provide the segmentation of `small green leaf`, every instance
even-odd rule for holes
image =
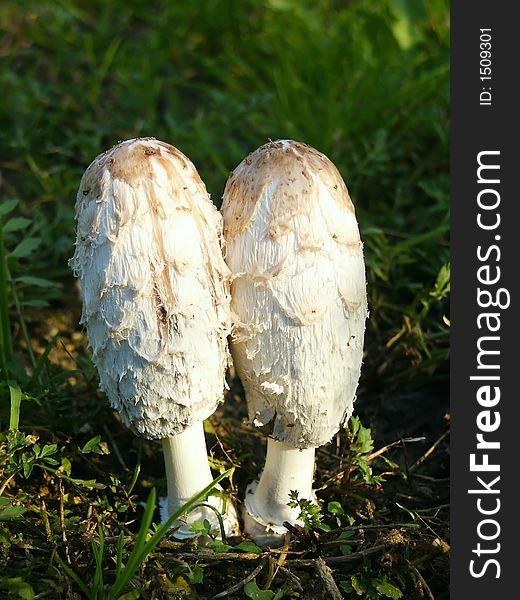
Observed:
[[[54,287],[55,283],[49,280],[43,278],[31,276],[22,276],[15,278],[15,282],[39,287],[48,288]]]
[[[340,534],[338,537],[338,539],[346,539],[350,538],[355,535],[355,530],[348,530],[340,533]]]
[[[22,306],[26,307],[37,308],[42,308],[47,307],[49,306],[49,302],[45,300],[39,299],[31,299],[33,300],[28,300],[21,302]]]
[[[4,216],[10,212],[15,208],[18,203],[18,199],[14,198],[15,199],[10,199],[0,203],[0,217]]]
[[[376,590],[382,595],[392,599],[393,600],[399,600],[403,595],[400,589],[391,583],[384,577],[373,578],[372,583]]]
[[[327,509],[329,513],[334,514],[332,515],[340,516],[344,514],[344,510],[340,503],[336,501],[333,501],[328,503]]]
[[[94,479],[89,480],[77,479],[70,479],[71,482],[79,486],[80,487],[84,487],[88,489],[105,489],[106,485],[99,483]]]
[[[31,585],[23,580],[21,577],[10,578],[6,577],[0,579],[0,589],[7,590],[10,598],[15,597],[21,598],[24,600],[33,600],[35,597],[35,593]]]
[[[244,587],[244,591],[247,597],[253,600],[272,600],[275,595],[273,591],[269,590],[260,590],[257,585],[255,580],[254,580],[247,583]]]
[[[71,473],[71,463],[69,459],[65,457],[62,457],[61,461],[61,465],[63,472],[66,476],[70,477]]]
[[[41,238],[27,238],[18,244],[12,252],[8,254],[8,258],[22,258],[26,257],[32,253],[39,246],[41,242]]]
[[[366,587],[363,583],[357,576],[353,575],[351,578],[351,585],[354,590],[357,594],[358,595],[363,595],[366,591]]]
[[[98,454],[102,454],[102,452],[99,447],[101,437],[98,435],[90,440],[81,448],[80,452],[85,454],[88,453],[93,452]]]
[[[343,581],[339,583],[339,587],[345,592],[348,594],[352,593],[354,590],[350,582],[348,581]]]
[[[0,521],[14,520],[18,518],[23,515],[28,510],[21,506],[10,506],[12,505],[0,509]]]
[[[204,524],[204,523],[200,521],[195,521],[197,522],[192,523],[190,527],[190,531],[191,531],[198,534],[202,534],[207,533],[207,529]]]
[[[188,579],[191,584],[198,584],[203,583],[204,573],[203,569],[199,566],[195,566],[189,573],[188,575]]]
[[[208,543],[207,547],[219,553],[225,553],[232,549],[232,546],[229,545],[224,543],[223,542],[218,540],[215,540]]]
[[[23,473],[25,478],[28,478],[31,474],[33,470],[34,466],[34,454],[32,453],[24,453],[22,455]]]
[[[57,444],[52,444],[44,446],[39,455],[40,458],[44,458],[51,455],[56,453],[57,451]]]
[[[248,541],[243,541],[234,547],[235,550],[251,553],[260,554],[263,552],[262,549],[252,542]]]
[[[141,597],[141,594],[142,590],[140,589],[136,589],[122,595],[118,597],[118,600],[136,600]]]
[[[9,219],[3,228],[3,231],[7,233],[10,232],[14,232],[19,231],[26,228],[31,224],[32,220],[22,217],[16,217]]]

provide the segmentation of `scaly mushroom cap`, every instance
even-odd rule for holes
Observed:
[[[97,157],[85,172],[78,192],[76,206],[77,230],[76,250],[70,264],[82,287],[83,307],[81,323],[85,324],[102,388],[126,425],[147,438],[164,438],[181,432],[188,426],[211,415],[222,400],[227,362],[226,338],[229,332],[229,272],[221,255],[222,222],[194,166],[186,156],[172,146],[151,137],[123,142]]]
[[[227,262],[233,275],[231,308],[234,325],[231,348],[234,362],[246,392],[250,419],[257,426],[267,426],[268,435],[299,448],[319,446],[329,441],[351,414],[360,373],[367,306],[364,260],[354,208],[339,172],[327,157],[305,144],[283,140],[266,144],[245,158],[230,176],[225,189],[222,208]]]

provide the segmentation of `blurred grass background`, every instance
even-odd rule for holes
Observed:
[[[0,8],[2,109],[0,115],[0,146],[1,188],[3,199],[19,199],[17,213],[31,222],[6,235],[7,253],[22,239],[40,239],[21,259],[11,258],[12,274],[30,273],[53,282],[43,290],[24,283],[19,292],[23,303],[35,298],[70,303],[62,288],[71,277],[66,263],[73,251],[74,230],[73,207],[80,176],[95,156],[122,139],[151,135],[176,145],[193,160],[218,206],[228,174],[245,155],[269,139],[290,138],[307,142],[327,154],[340,169],[355,203],[366,250],[371,316],[367,337],[366,375],[375,386],[416,386],[447,376],[448,327],[445,321],[449,288],[448,249],[449,30],[447,0],[312,1],[264,0],[197,2],[110,2],[63,0],[59,2],[4,2]]]
[[[370,311],[361,388],[365,403],[382,394],[435,389],[445,393],[448,374],[449,324],[449,1],[445,0],[221,0],[187,3],[171,1],[103,0],[6,1],[0,7],[0,298],[2,378],[22,391],[20,428],[30,432],[79,431],[76,421],[85,422],[82,394],[96,396],[96,382],[78,323],[80,307],[67,262],[73,252],[75,196],[83,171],[96,156],[120,140],[151,135],[175,145],[192,159],[218,207],[229,172],[250,152],[269,139],[288,138],[306,142],[328,155],[341,171],[355,205],[365,246]],[[109,411],[101,396],[88,406],[90,423],[102,423]],[[9,387],[3,384],[0,393],[2,430],[9,424]]]

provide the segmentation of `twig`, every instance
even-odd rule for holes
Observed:
[[[231,465],[235,467],[239,467],[240,465],[234,461],[225,448],[219,437],[218,432],[217,434],[216,430],[214,434],[218,445],[224,454],[231,464]]]
[[[345,564],[358,561],[360,559],[378,554],[384,551],[388,547],[384,544],[383,544],[364,550],[346,555],[331,557],[325,557],[324,560],[327,565],[334,565]],[[288,562],[288,565],[298,567],[309,567],[314,565],[315,560],[309,559],[295,559]]]
[[[223,598],[243,588],[247,583],[255,578],[261,571],[264,567],[265,563],[263,562],[255,568],[251,573],[237,584],[218,594],[212,596],[210,600],[216,600],[220,598]]]
[[[303,587],[299,578],[295,575],[287,568],[283,566],[279,566],[279,568],[280,572],[284,574],[294,585],[296,589],[299,593],[303,591]]]
[[[269,590],[278,569],[274,567],[276,567],[275,562],[273,556],[268,555],[267,560],[268,558],[268,572],[267,576],[266,581],[262,589],[265,590]]]
[[[52,539],[52,531],[51,529],[45,502],[42,498],[41,504],[41,508],[40,511],[45,530],[47,539],[47,541],[51,541]]]
[[[450,434],[450,429],[446,430],[438,440],[408,469],[409,473],[419,466],[428,458],[442,441]]]
[[[406,562],[411,571],[415,574],[421,584],[422,588],[429,600],[435,600],[432,592],[422,575],[416,567],[410,562],[407,559]]]
[[[420,525],[413,523],[392,523],[388,524],[378,524],[356,525],[348,526],[334,529],[326,533],[329,536],[340,532],[352,530],[386,529],[388,528],[392,529],[403,528],[418,528]]]
[[[422,514],[441,510],[450,507],[450,503],[446,503],[437,506],[428,508],[420,509],[415,509],[414,512],[418,514]]]
[[[331,600],[343,600],[342,595],[334,580],[332,571],[321,557],[316,558],[316,570],[322,581],[325,588],[330,596]]]
[[[128,472],[129,469],[124,460],[120,452],[117,444],[108,427],[104,423],[103,428],[105,433],[109,439],[113,447],[116,456],[124,471]]]
[[[60,499],[59,504],[59,508],[60,524],[62,535],[62,540],[64,544],[66,557],[68,564],[71,565],[71,561],[67,541],[65,521],[64,512],[64,497],[62,483],[60,478],[58,478],[58,486]]]
[[[266,554],[244,553],[234,552],[222,553],[218,553],[207,551],[201,551],[196,553],[190,552],[179,552],[172,556],[172,558],[179,559],[186,559],[188,562],[197,559],[203,562],[238,561],[251,561],[265,559]],[[334,565],[346,564],[381,553],[386,549],[387,544],[381,544],[362,551],[352,553],[347,555],[328,557],[324,557],[325,563],[331,566]],[[315,566],[316,559],[305,559],[296,558],[292,559],[287,559],[284,564],[289,568],[306,568]],[[161,553],[162,559],[169,558],[168,554]]]
[[[450,546],[445,542],[439,538],[438,544],[433,543],[435,550],[431,552],[427,552],[420,557],[415,559],[412,561],[407,561],[412,567],[417,567],[426,562],[441,555],[446,554],[450,552]]]
[[[14,478],[17,473],[18,472],[15,472],[4,481],[0,488],[0,495],[1,497],[6,488],[9,484]]]
[[[442,478],[436,478],[426,475],[418,473],[416,475],[415,473],[415,478],[424,479],[422,480],[429,481],[435,483],[442,483],[449,482],[451,478],[450,477]]]
[[[423,435],[422,437],[407,438],[403,438],[395,441],[377,450],[370,454],[363,456],[363,459],[367,462],[371,461],[393,447],[398,445],[402,445],[404,443],[412,443],[422,441],[426,439]]]
[[[360,538],[357,538],[351,537],[347,539],[345,539],[345,538],[333,540],[325,541],[321,541],[320,539],[320,547],[327,547],[329,550],[331,547],[345,545],[348,541],[348,544],[352,544],[361,542]]]
[[[279,556],[276,565],[276,570],[274,571],[273,580],[280,568],[282,568],[287,558],[290,542],[290,534],[287,534],[284,539],[285,539],[284,545],[281,547],[282,552]],[[269,582],[269,586],[270,584],[272,582]]]

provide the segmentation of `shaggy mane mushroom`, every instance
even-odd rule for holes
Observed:
[[[312,487],[315,448],[328,442],[351,415],[360,373],[367,308],[363,252],[353,205],[339,172],[327,157],[307,145],[288,140],[267,143],[245,158],[232,173],[225,188],[222,208],[227,263],[233,275],[231,308],[234,320],[231,348],[235,366],[245,389],[250,421],[268,433],[266,462],[260,479],[249,486],[245,500],[245,530],[261,545],[279,544],[286,531],[283,522],[298,523],[298,509],[288,507],[290,490],[297,490],[300,499],[316,500]]]
[[[77,234],[76,249],[70,265],[81,282],[83,305],[81,322],[86,328],[101,387],[125,424],[138,434],[150,439],[162,439],[165,460],[168,494],[162,510],[164,520],[212,481],[207,455],[203,424],[223,399],[227,361],[226,339],[229,331],[229,274],[221,253],[221,217],[211,202],[205,187],[191,161],[175,147],[152,138],[126,140],[97,157],[83,175],[76,201]],[[214,510],[199,507],[175,533],[180,538],[192,536],[191,523],[205,518],[217,526]],[[224,520],[227,533],[235,532],[238,524],[234,506],[228,501]],[[208,502],[223,513],[223,501],[217,496],[210,496]]]

